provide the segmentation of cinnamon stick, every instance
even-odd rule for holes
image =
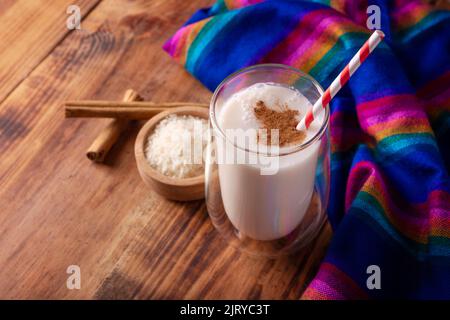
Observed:
[[[168,110],[168,108],[160,107],[151,108],[121,107],[66,107],[65,112],[66,118],[76,118],[80,117],[89,118],[112,118],[134,120],[139,120],[148,119],[161,112]]]
[[[208,107],[208,104],[191,102],[168,102],[164,103],[144,102],[125,102],[103,101],[89,101],[67,101],[65,104],[65,115],[67,118],[78,117],[95,117],[118,118],[139,120],[148,119],[161,112],[173,107],[186,106],[193,106]]]
[[[148,107],[142,106],[142,107],[113,106],[114,107],[106,106],[65,106],[65,114],[66,118],[82,117],[91,118],[117,118],[133,120],[139,120],[148,119],[161,112],[172,108],[172,106],[165,106],[165,104],[158,104],[158,106],[152,107]],[[181,103],[176,106],[192,106],[192,104],[186,103]],[[207,106],[203,105],[202,107]]]
[[[78,100],[74,101],[70,100],[63,103],[67,107],[106,107],[121,108],[125,107],[127,108],[131,107],[148,108],[162,107],[167,108],[171,107],[188,106],[192,106],[209,107],[209,104],[205,103],[189,102],[162,102],[160,103],[148,101],[118,101],[96,100]]]
[[[114,119],[104,128],[93,142],[86,152],[87,157],[91,160],[99,163],[103,162],[107,154],[111,148],[116,142],[120,136],[123,131],[129,126],[130,120],[124,119]],[[138,93],[132,89],[128,89],[124,94],[123,101],[135,101],[141,99]]]

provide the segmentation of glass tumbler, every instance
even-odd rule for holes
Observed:
[[[290,146],[287,151],[282,148],[275,154],[268,148],[261,151],[243,147],[227,136],[227,131],[220,127],[218,118],[227,99],[238,91],[258,83],[270,83],[285,86],[297,90],[313,105],[323,92],[321,86],[310,76],[294,68],[278,64],[262,64],[243,69],[227,77],[215,90],[210,106],[210,134],[205,156],[205,194],[207,210],[214,226],[230,244],[249,253],[259,256],[274,257],[290,253],[303,247],[314,239],[326,220],[326,210],[328,203],[330,174],[329,105],[325,108],[318,131],[297,145]],[[276,163],[277,167],[276,173],[262,174],[263,164]],[[234,153],[234,159],[249,159],[257,157],[258,161],[227,161],[229,153]]]

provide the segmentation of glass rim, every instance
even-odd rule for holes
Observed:
[[[214,129],[218,131],[222,138],[232,144],[234,147],[249,153],[258,154],[270,157],[273,156],[281,156],[291,154],[305,149],[321,138],[325,132],[329,122],[330,115],[329,104],[325,107],[325,116],[320,128],[314,136],[298,145],[290,146],[288,151],[280,152],[274,155],[269,152],[260,152],[241,147],[229,139],[217,122],[215,110],[217,99],[222,88],[229,82],[241,74],[257,69],[268,68],[277,69],[294,72],[303,78],[305,78],[311,82],[322,96],[324,91],[320,84],[310,75],[296,68],[287,65],[274,63],[267,63],[265,64],[258,64],[243,68],[229,75],[219,84],[215,90],[210,103],[209,118]]]

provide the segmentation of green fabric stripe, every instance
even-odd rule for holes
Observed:
[[[386,156],[396,153],[412,145],[423,144],[429,145],[433,147],[438,150],[434,136],[432,133],[407,133],[403,134],[398,134],[386,137],[379,142],[376,147],[377,151],[381,152]]]
[[[189,72],[194,73],[194,68],[201,55],[204,50],[222,29],[240,12],[238,11],[231,11],[226,14],[223,14],[216,16],[206,23],[190,46],[188,50],[187,58],[185,67]]]
[[[329,6],[330,6],[330,1],[332,0],[311,0],[311,2],[313,2],[323,4]]]
[[[402,42],[407,42],[411,40],[411,39],[419,34],[424,30],[429,30],[434,25],[446,20],[450,18],[450,11],[443,11],[439,10],[432,12],[421,20],[421,21],[407,29],[400,31],[396,33],[396,38]]]
[[[387,219],[384,209],[375,197],[364,191],[358,192],[357,198],[353,201],[352,208],[358,208],[358,214],[359,218],[363,218],[365,220],[370,217],[371,220],[375,222],[389,235],[394,239],[409,252],[420,259],[423,259],[426,255],[427,246],[423,244],[414,241],[401,235]]]
[[[225,0],[218,0],[213,6],[211,9],[211,12],[214,14],[222,13],[228,11],[228,9],[225,3]]]

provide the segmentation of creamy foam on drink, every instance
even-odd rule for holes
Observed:
[[[299,121],[309,108],[312,108],[311,102],[298,91],[292,88],[272,83],[257,83],[234,94],[226,101],[218,116],[218,120],[219,124],[222,129],[258,129],[262,127],[254,113],[254,109],[259,101],[263,101],[266,106],[274,110],[280,110],[283,106],[298,111],[299,115],[297,119]],[[305,141],[311,139],[317,132],[320,128],[322,119],[318,118],[306,133]]]
[[[219,164],[219,173],[221,192],[225,210],[231,222],[242,234],[257,240],[273,240],[286,236],[297,227],[302,220],[309,205],[314,188],[314,180],[320,141],[319,139],[306,148],[299,151],[289,153],[300,143],[282,145],[280,149],[281,155],[277,159],[278,171],[271,175],[262,175],[260,163],[229,163]],[[232,95],[223,105],[217,116],[217,122],[227,136],[227,129],[263,129],[263,124],[258,118],[255,113],[257,106],[262,103],[268,108],[275,111],[292,110],[298,110],[297,122],[312,105],[302,94],[293,88],[271,83],[259,83],[243,89]],[[230,152],[230,147],[238,154],[250,153],[244,149],[253,150],[261,141],[255,138],[245,145],[241,145],[240,142],[226,140],[218,138],[218,153]],[[323,121],[323,116],[316,119],[305,134],[304,142],[313,138],[320,128]],[[268,155],[261,155],[269,159]]]

